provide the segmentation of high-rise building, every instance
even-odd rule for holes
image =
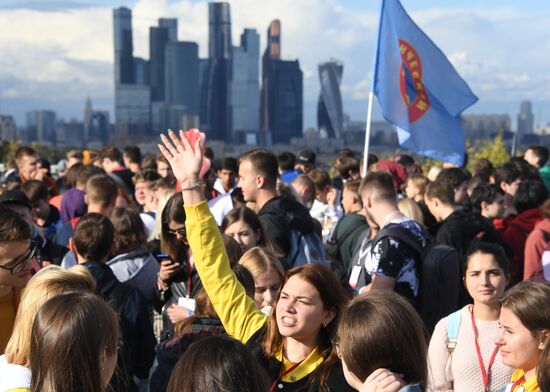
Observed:
[[[133,54],[132,31],[132,13],[130,9],[123,7],[121,7],[113,10],[114,30],[114,41],[115,57],[114,61],[115,65],[115,85],[120,84],[131,84],[135,83]]]
[[[235,143],[244,143],[251,140],[256,140],[253,144],[257,144],[257,134],[260,127],[260,99],[259,76],[259,36],[255,29],[245,29],[241,37],[241,46],[233,48],[232,69],[232,77],[230,85],[230,104],[232,128],[233,135],[231,141]]]
[[[133,136],[140,137],[147,136],[151,131],[150,127],[151,119],[151,92],[149,86],[135,85],[119,85],[115,97],[115,120],[117,137],[121,137]]]
[[[166,44],[165,57],[165,101],[171,104],[184,106],[188,114],[199,115],[200,107],[199,72],[199,68],[198,45],[193,42],[170,42]]]
[[[134,64],[135,84],[140,85],[149,85],[150,76],[149,61],[139,57],[134,57]]]
[[[88,97],[85,102],[84,119],[83,123],[84,129],[84,133],[83,137],[85,143],[89,140],[91,128],[92,127],[93,111],[91,99]]]
[[[500,133],[504,134],[511,131],[511,119],[509,115],[505,114],[472,114],[468,115],[462,115],[461,120],[464,130],[466,138],[472,140],[487,139],[491,139]]]
[[[303,117],[303,76],[298,60],[293,61],[281,60],[281,26],[279,20],[274,20],[268,28],[268,44],[262,60],[262,98],[261,102],[262,128],[262,143],[268,145],[272,143],[289,143],[292,137],[302,137]]]
[[[534,133],[534,115],[532,111],[532,105],[531,101],[522,101],[520,104],[520,111],[518,115],[517,122],[517,140],[520,144],[526,135],[530,135]]]
[[[27,141],[35,141],[46,144],[55,146],[56,142],[56,112],[45,110],[38,110],[36,111],[31,111],[26,113],[27,129]]]
[[[11,116],[4,115],[0,115],[0,140],[7,141],[13,141],[18,137],[16,124],[14,118]]]
[[[231,134],[229,91],[229,83],[231,76],[231,65],[232,51],[230,5],[224,2],[209,3],[209,55],[208,62],[201,66],[201,126],[206,132],[209,139],[229,141]]]
[[[168,29],[163,27],[151,27],[149,31],[149,39],[150,59],[149,63],[150,71],[151,101],[155,102],[161,102],[165,100],[165,50],[168,39]]]
[[[319,97],[317,113],[318,130],[322,138],[340,138],[343,130],[343,107],[340,87],[343,71],[343,64],[337,60],[333,60],[318,65],[321,90]]]
[[[167,28],[168,30],[168,40],[171,42],[176,42],[177,40],[177,33],[178,23],[176,18],[160,18],[159,21],[159,27]]]

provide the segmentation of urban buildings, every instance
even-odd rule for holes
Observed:
[[[511,133],[511,119],[509,115],[503,114],[473,114],[471,115],[461,115],[462,123],[466,139],[474,140],[477,139],[486,139],[493,138],[500,133]]]
[[[526,137],[526,136],[534,134],[534,115],[532,111],[532,105],[531,101],[522,101],[520,104],[520,111],[517,118],[517,135],[516,133],[517,142],[521,144]]]
[[[321,89],[318,102],[317,117],[318,130],[322,138],[340,138],[343,130],[343,106],[340,87],[343,71],[343,64],[336,60],[332,60],[319,65],[319,78]]]
[[[56,145],[56,113],[48,110],[38,110],[27,112],[26,117],[26,135],[25,139],[28,141],[36,141],[47,145],[54,146]]]
[[[0,115],[0,140],[15,140],[18,136],[16,124],[14,119],[12,116],[4,115]]]
[[[273,20],[268,29],[268,34],[267,46],[262,59],[262,82],[261,113],[263,144],[268,145],[279,143],[289,144],[291,138],[301,137],[303,125],[303,76],[298,60],[290,61],[281,59],[281,24],[279,20]]]
[[[260,97],[259,74],[259,62],[260,40],[259,36],[255,29],[245,29],[241,36],[241,45],[233,48],[232,67],[232,76],[230,84],[229,94],[231,127],[232,132],[231,139],[233,143],[241,144],[258,145],[258,132],[260,128]]]
[[[132,84],[135,82],[134,71],[133,46],[132,35],[132,15],[131,10],[125,7],[121,7],[113,11],[114,29],[114,45],[115,55],[114,59],[115,67],[115,84]]]

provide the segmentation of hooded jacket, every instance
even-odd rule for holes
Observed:
[[[124,282],[140,290],[150,306],[154,303],[157,296],[156,282],[158,273],[160,268],[156,259],[147,249],[138,249],[131,252],[118,255],[106,263],[120,282]]]

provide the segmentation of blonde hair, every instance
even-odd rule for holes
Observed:
[[[398,202],[398,208],[401,213],[407,217],[423,225],[424,225],[424,221],[422,211],[414,200],[410,199],[403,199]]]
[[[56,266],[49,266],[39,271],[29,282],[23,292],[16,317],[13,332],[5,350],[7,363],[30,367],[30,361],[29,357],[30,351],[32,325],[35,317],[41,307],[47,300],[65,292],[76,291],[81,291],[93,293],[95,289],[95,282],[92,276],[84,266],[78,265],[66,270]]]
[[[238,263],[249,270],[255,281],[259,275],[266,272],[271,273],[275,272],[279,275],[282,281],[285,274],[282,265],[276,256],[262,247],[253,247],[243,254]]]

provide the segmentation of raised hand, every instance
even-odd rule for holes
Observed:
[[[401,376],[386,369],[380,368],[371,373],[359,390],[359,392],[398,392],[405,384],[402,379]]]
[[[161,135],[162,144],[157,145],[161,152],[168,161],[177,180],[179,180],[184,188],[194,185],[199,179],[199,174],[201,167],[203,158],[201,146],[201,139],[199,136],[192,147],[190,143],[183,131],[179,130],[179,137],[170,129],[168,133],[169,138],[164,135]]]

